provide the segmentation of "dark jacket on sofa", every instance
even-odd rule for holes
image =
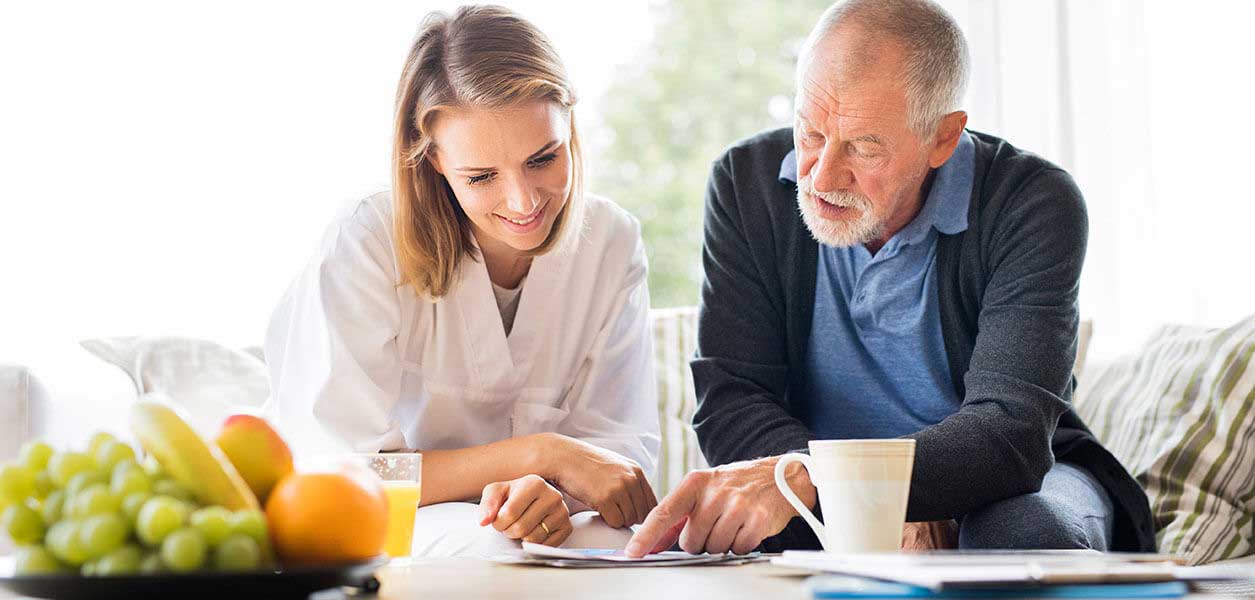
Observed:
[[[1089,229],[1081,191],[1064,170],[995,137],[970,131],[975,143],[975,171],[966,232],[940,236],[936,256],[942,330],[952,379],[962,403],[957,413],[911,436],[917,443],[907,521],[955,519],[991,502],[1037,491],[1056,459],[1083,465],[1102,483],[1116,507],[1112,550],[1153,551],[1156,543],[1148,502],[1143,489],[1093,436],[1070,406],[1075,381],[1071,373],[1077,349],[1077,294]],[[803,399],[798,397],[814,305],[818,247],[799,215],[795,186],[776,179],[783,159],[793,148],[792,130],[785,128],[763,133],[733,145],[714,163],[706,197],[703,283],[697,354],[692,363],[698,406],[693,422],[703,451],[711,465],[805,450],[813,435],[797,417]],[[763,543],[765,551],[820,547],[816,537],[799,517],[781,533]]]

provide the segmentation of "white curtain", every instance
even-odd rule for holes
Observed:
[[[969,127],[995,134],[1060,164],[1074,175],[1087,199],[1092,230],[1081,295],[1083,317],[1095,320],[1094,356],[1108,357],[1135,349],[1158,324],[1170,322],[1219,327],[1255,312],[1255,196],[1248,182],[1255,128],[1250,118],[1254,46],[1249,30],[1255,4],[1223,2],[1170,3],[1117,0],[1039,0],[1031,3],[994,0],[950,0],[944,3],[964,26],[973,56],[973,76],[968,95]]]

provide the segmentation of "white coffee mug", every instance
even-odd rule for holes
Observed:
[[[896,552],[900,549],[914,459],[915,441],[910,439],[876,439],[872,440],[815,440],[808,444],[810,455],[796,453],[782,456],[775,467],[775,482],[783,495],[813,529],[827,552],[842,553]],[[821,523],[796,495],[785,480],[785,468],[793,462],[799,462],[807,469],[812,483],[817,489],[819,502],[825,522]]]

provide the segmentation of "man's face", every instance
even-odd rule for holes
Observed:
[[[807,226],[820,243],[841,247],[870,243],[879,246],[913,219],[922,202],[920,191],[929,169],[929,148],[908,127],[906,89],[901,79],[903,51],[896,43],[869,41],[866,33],[839,27],[817,43],[809,52],[799,72],[797,107],[794,134],[798,163],[798,205]]]

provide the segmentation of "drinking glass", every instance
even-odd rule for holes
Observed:
[[[415,516],[421,497],[421,475],[422,455],[418,453],[373,453],[373,454],[353,454],[354,462],[370,469],[378,475],[383,483],[387,499],[389,516],[384,548],[385,552],[392,557],[410,556]]]

